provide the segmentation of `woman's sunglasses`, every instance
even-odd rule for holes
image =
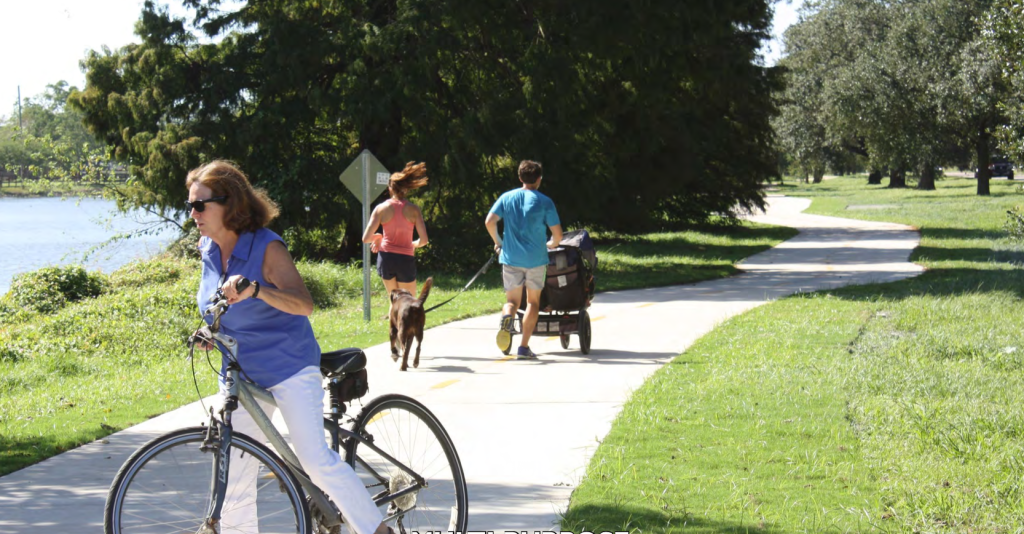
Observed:
[[[206,204],[212,202],[223,204],[227,200],[228,196],[224,195],[203,200],[187,201],[185,202],[186,208],[190,213],[193,209],[197,212],[201,213],[205,211]]]

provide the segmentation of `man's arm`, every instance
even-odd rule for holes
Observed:
[[[498,221],[502,218],[493,212],[489,212],[485,221],[485,226],[494,243],[494,248],[495,252],[499,251],[502,245],[502,240],[498,233],[498,227],[497,229]]]
[[[558,247],[563,237],[563,233],[560,223],[549,227],[552,234],[551,239],[547,243],[547,247],[552,249]]]

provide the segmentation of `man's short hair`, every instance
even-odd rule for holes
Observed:
[[[542,176],[542,165],[538,162],[528,160],[524,160],[519,164],[518,173],[519,179],[526,184],[535,184]]]

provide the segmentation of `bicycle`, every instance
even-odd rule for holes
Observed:
[[[224,380],[227,392],[219,418],[211,406],[208,425],[175,430],[152,440],[133,453],[114,477],[105,506],[104,527],[106,534],[177,533],[216,534],[223,530],[221,520],[225,514],[244,515],[248,522],[236,524],[230,532],[285,532],[303,534],[340,534],[345,523],[333,501],[302,471],[297,458],[255,399],[275,404],[272,393],[247,380],[237,361],[237,341],[220,331],[220,318],[229,305],[219,290],[204,315],[212,315],[212,321],[189,339],[190,350],[198,342],[216,342],[226,349],[228,359]],[[344,448],[344,458],[364,482],[379,507],[387,506],[383,514],[386,522],[400,534],[431,531],[467,532],[468,498],[462,466],[450,438],[435,416],[424,405],[409,397],[394,394],[377,397],[366,404],[357,417],[346,416],[343,390],[366,365],[366,356],[360,349],[346,349],[322,354],[321,366],[330,396],[330,412],[325,414],[324,428],[334,451]],[[231,415],[240,405],[247,409],[274,449],[244,434],[232,432]],[[240,462],[239,471],[255,474],[256,488],[228,495],[228,477],[232,464]],[[342,426],[343,415],[352,421],[351,429]],[[247,280],[239,281],[239,292],[247,286]]]

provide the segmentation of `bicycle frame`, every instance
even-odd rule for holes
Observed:
[[[299,459],[256,400],[276,406],[276,402],[271,392],[254,384],[240,379],[240,367],[237,361],[237,341],[230,336],[218,332],[210,334],[212,338],[223,347],[228,355],[229,361],[224,382],[227,390],[224,407],[221,411],[221,420],[217,420],[211,407],[211,418],[207,442],[203,446],[204,450],[216,446],[219,450],[214,463],[211,487],[213,498],[208,515],[208,524],[219,522],[225,496],[230,459],[229,450],[232,434],[231,415],[240,402],[298,480],[314,506],[323,512],[319,519],[324,527],[331,528],[342,523],[337,509],[301,468]],[[393,501],[427,486],[425,479],[410,468],[373,444],[369,439],[343,428],[332,419],[324,418],[324,428],[332,435],[332,447],[337,451],[343,439],[355,439],[413,478],[412,485],[393,493],[386,489],[374,496],[375,503],[379,506]],[[357,456],[356,460],[363,466],[381,483],[387,482],[388,478],[380,475]],[[213,439],[214,427],[219,430],[219,443]],[[383,519],[387,521],[405,513],[406,510]]]

